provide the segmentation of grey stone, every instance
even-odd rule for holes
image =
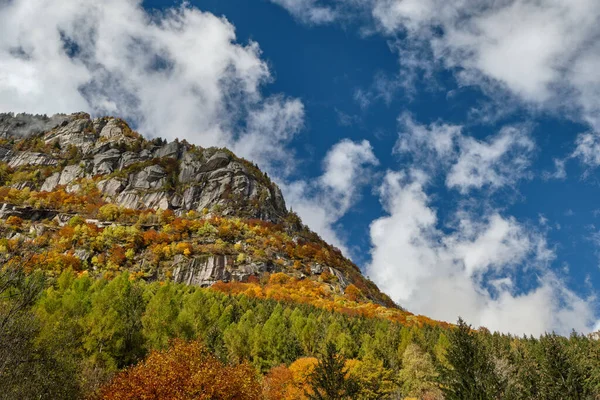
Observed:
[[[91,120],[88,114],[76,114],[58,117],[51,121],[45,117],[29,116],[24,119],[38,122],[23,125],[18,118],[10,114],[0,116],[0,134],[14,135],[15,127],[27,131],[35,131],[34,125],[45,129],[51,125],[45,133],[39,132],[48,144],[58,140],[65,156],[66,146],[77,146],[81,151],[82,159],[78,164],[65,167],[62,171],[49,177],[42,185],[42,190],[52,191],[59,185],[66,185],[69,191],[78,190],[77,181],[81,178],[95,179],[106,200],[131,208],[174,208],[180,215],[189,210],[212,210],[218,204],[223,215],[236,215],[279,222],[287,213],[281,192],[277,186],[266,182],[262,176],[254,175],[244,162],[225,150],[194,148],[184,143],[172,142],[159,147],[150,148],[150,142],[142,143],[143,151],[124,150],[118,143],[131,143],[135,139],[124,134],[128,129],[122,120],[107,117]],[[31,152],[15,152],[8,148],[0,148],[0,158],[14,168],[23,165],[57,165],[58,160],[51,155]],[[173,187],[167,184],[167,172],[158,164],[150,165],[141,170],[111,177],[107,176],[153,158],[170,158],[176,162],[178,184]]]
[[[71,165],[65,167],[60,174],[60,178],[58,184],[59,185],[67,185],[80,178],[84,176],[82,168],[78,165]]]
[[[205,287],[213,284],[218,281],[229,281],[231,277],[231,273],[228,269],[228,260],[227,256],[219,255],[214,256],[194,258],[188,260],[181,256],[177,256],[174,261],[175,269],[173,273],[173,280],[178,283],[185,283],[189,285],[193,285]]]
[[[76,146],[85,154],[89,152],[94,147],[97,137],[93,129],[93,125],[86,114],[81,114],[79,118],[72,119],[71,121],[47,133],[44,137],[45,142],[49,143],[57,141],[63,150],[67,149],[69,145]]]
[[[117,149],[111,149],[95,155],[93,159],[94,166],[93,169],[93,175],[99,175],[110,174],[116,169],[119,160],[121,156],[121,152]]]
[[[57,165],[57,160],[50,156],[42,153],[34,152],[20,152],[11,157],[10,161],[8,163],[9,167],[15,168],[26,165],[48,166]]]
[[[43,191],[49,192],[54,190],[58,185],[60,180],[61,175],[58,171],[46,179],[43,184],[40,190]]]
[[[103,180],[97,183],[98,189],[103,193],[111,197],[116,196],[124,190],[126,186],[122,179],[116,178],[109,179]]]
[[[181,147],[179,143],[175,141],[173,141],[161,147],[154,152],[154,156],[158,158],[166,157],[175,158],[179,158],[180,152]]]

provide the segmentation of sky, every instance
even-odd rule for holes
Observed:
[[[344,252],[386,293],[411,312],[454,323],[459,315],[473,325],[516,334],[589,332],[600,329],[600,200],[600,27],[597,0],[197,0],[182,3],[162,0],[0,0],[0,112],[69,113],[78,111],[123,117],[147,137],[179,138],[203,146],[225,146],[260,165],[282,188],[288,205],[311,228]]]

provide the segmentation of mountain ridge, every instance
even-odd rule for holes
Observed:
[[[364,305],[371,302],[379,307],[397,309],[394,318],[411,316],[395,304],[359,271],[358,267],[304,225],[295,213],[288,211],[281,190],[257,166],[224,148],[204,148],[177,140],[168,143],[162,139],[146,139],[120,118],[106,117],[92,119],[89,114],[82,113],[47,116],[9,113],[0,115],[0,217],[5,223],[0,255],[5,261],[24,258],[23,249],[29,247],[32,253],[40,253],[39,242],[71,241],[49,252],[56,258],[48,269],[70,267],[80,272],[103,274],[127,271],[144,279],[167,280],[201,286],[211,286],[218,282],[217,288],[231,293],[254,292],[266,296],[265,283],[303,286],[329,300],[350,299]],[[111,231],[116,238],[104,238]],[[272,276],[284,273],[289,278]],[[45,263],[35,256],[36,263]]]

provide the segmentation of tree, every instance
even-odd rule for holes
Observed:
[[[357,396],[362,400],[371,400],[388,399],[397,391],[397,385],[393,376],[393,371],[384,367],[383,361],[368,357],[360,361],[356,360],[351,360],[354,365],[349,367],[350,373],[359,383],[360,387],[360,396]]]
[[[402,358],[402,369],[399,374],[399,379],[401,386],[401,391],[404,396],[420,398],[435,399],[442,399],[442,394],[439,385],[435,383],[438,374],[436,372],[433,364],[430,355],[422,351],[420,347],[413,343],[408,346],[405,351]]]
[[[265,377],[263,384],[263,395],[266,400],[274,400],[291,399],[301,397],[301,395],[296,397],[292,397],[293,393],[289,393],[294,389],[294,383],[293,381],[294,377],[292,371],[283,364],[282,365],[272,368]]]
[[[170,339],[175,337],[175,321],[177,318],[180,307],[178,294],[174,285],[169,283],[160,287],[149,301],[142,318],[143,330],[144,336],[149,347],[161,349],[167,347]]]
[[[306,393],[307,397],[312,400],[332,400],[353,399],[359,393],[359,386],[356,380],[352,377],[348,376],[348,372],[345,366],[345,358],[338,353],[334,343],[328,341],[324,357],[319,360],[313,372],[309,376],[308,381],[313,393]]]
[[[157,400],[169,399],[174,400],[257,400],[261,398],[261,391],[254,369],[248,364],[242,364],[235,366],[225,366],[198,341],[188,342],[177,339],[168,350],[152,351],[145,361],[116,375],[112,382],[100,390],[99,400],[132,400],[136,399]]]
[[[143,296],[143,290],[140,283],[131,281],[127,272],[119,275],[113,280],[107,283],[103,280],[97,282],[94,286],[95,293],[92,298],[92,308],[86,319],[86,335],[83,346],[95,363],[105,366],[109,369],[123,368],[136,362],[144,355],[144,338],[142,334],[143,327],[141,318],[146,306]]]
[[[449,366],[442,368],[441,373],[442,389],[447,400],[484,400],[500,398],[501,392],[500,384],[489,356],[469,325],[459,318],[456,328],[449,333],[449,344],[446,354],[446,360]]]
[[[570,356],[566,347],[568,342],[566,338],[557,335],[553,333],[541,337],[539,342],[542,351],[541,376],[540,382],[541,394],[544,399],[552,400],[567,399],[587,399],[589,394],[584,386],[585,376],[581,369],[583,361],[575,362]]]
[[[0,388],[0,399],[69,399],[79,397],[75,366],[61,353],[61,349],[36,342],[40,329],[40,322],[32,309],[43,289],[45,284],[44,276],[37,273],[27,276],[21,267],[5,267],[0,269]]]

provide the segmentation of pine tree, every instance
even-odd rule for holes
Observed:
[[[447,400],[484,400],[500,398],[501,386],[495,373],[493,364],[485,349],[469,325],[459,318],[456,329],[450,332],[449,338],[449,346],[446,353],[446,359],[449,366],[442,369],[441,374],[442,389]]]
[[[359,384],[352,378],[347,376],[347,371],[345,367],[345,358],[337,352],[336,345],[328,341],[324,357],[320,359],[314,370],[310,375],[308,380],[313,393],[306,393],[307,397],[312,400],[331,400],[354,399],[359,392]]]

